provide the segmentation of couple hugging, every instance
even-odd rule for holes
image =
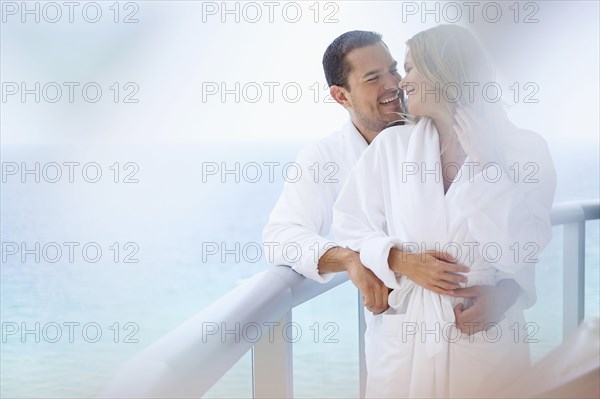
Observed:
[[[323,67],[332,98],[347,110],[350,117],[343,129],[305,148],[296,159],[302,168],[336,164],[336,181],[313,181],[307,173],[298,182],[287,182],[263,232],[264,243],[293,243],[303,251],[292,265],[283,254],[275,254],[274,264],[287,264],[305,277],[325,283],[337,272],[345,272],[362,295],[366,318],[365,349],[367,368],[367,397],[490,397],[530,365],[528,342],[512,330],[525,328],[523,310],[535,303],[535,257],[551,239],[550,213],[556,184],[555,172],[545,140],[535,133],[517,128],[509,120],[500,102],[490,102],[480,86],[495,79],[494,72],[477,41],[468,30],[454,25],[442,25],[420,32],[408,41],[402,71],[377,32],[350,31],[331,42],[323,57]],[[515,168],[534,167],[535,176],[515,173]],[[333,241],[325,237],[333,231]]]

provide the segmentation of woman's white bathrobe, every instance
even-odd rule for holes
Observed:
[[[502,170],[494,165],[483,172],[476,173],[468,157],[445,195],[440,160],[438,134],[430,118],[422,118],[409,133],[401,127],[387,128],[374,140],[357,164],[334,206],[334,237],[348,247],[360,252],[361,261],[392,289],[388,299],[390,307],[383,315],[373,315],[365,310],[367,326],[365,338],[367,369],[367,397],[455,397],[492,395],[496,386],[529,364],[527,337],[532,330],[524,321],[522,309],[534,302],[533,278],[519,278],[533,272],[536,256],[551,238],[550,212],[555,190],[555,172],[544,139],[533,133],[508,127],[496,141],[499,152],[504,158]],[[456,329],[453,308],[461,299],[443,296],[425,289],[403,276],[396,276],[387,263],[389,251],[393,246],[407,251],[446,250],[458,256],[458,262],[470,267],[467,286],[490,285],[505,277],[515,278],[526,293],[506,314],[502,321],[488,330],[469,336]]]

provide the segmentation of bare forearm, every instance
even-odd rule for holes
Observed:
[[[401,275],[409,279],[415,283],[431,291],[445,295],[452,295],[454,289],[459,288],[459,283],[467,281],[467,277],[461,274],[470,271],[467,267],[463,265],[457,264],[455,259],[450,255],[444,252],[431,251],[427,251],[420,253],[415,253],[405,252],[395,248],[391,248],[388,258],[388,263],[389,267],[397,276]]]
[[[396,248],[391,248],[388,258],[388,264],[391,270],[398,274],[406,274],[407,269],[409,266],[407,260],[407,254]]]

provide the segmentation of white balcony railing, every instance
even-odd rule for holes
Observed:
[[[292,344],[276,329],[291,321],[293,308],[347,281],[346,273],[339,273],[327,284],[319,284],[303,277],[286,266],[277,266],[261,273],[231,291],[170,332],[122,366],[110,383],[98,396],[104,398],[202,397],[248,350],[252,349],[253,397],[258,398],[272,397],[287,398],[293,397]],[[552,211],[552,224],[564,226],[563,249],[563,337],[575,330],[583,319],[584,311],[584,283],[585,221],[600,218],[600,200],[556,204]],[[263,329],[274,327],[273,334],[262,334],[262,338],[254,344],[250,338],[240,340],[238,334],[212,335],[212,326],[231,326],[237,324],[244,326],[252,325]],[[366,375],[364,357],[364,323],[362,305],[359,300],[359,348],[361,397],[364,393]],[[566,295],[575,292],[576,296]]]

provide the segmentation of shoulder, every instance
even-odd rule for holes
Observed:
[[[520,160],[541,161],[548,161],[551,159],[548,145],[545,139],[540,134],[526,129],[515,128],[507,138],[507,145],[509,152],[519,156]]]
[[[344,130],[340,129],[332,133],[325,137],[312,142],[303,147],[298,156],[298,162],[304,161],[307,162],[317,162],[330,160],[340,149],[344,140]]]
[[[399,125],[390,127],[385,129],[377,135],[372,144],[379,142],[408,141],[414,125],[410,124],[403,125]]]
[[[547,142],[540,134],[529,130],[514,128],[506,138],[509,141],[506,143],[503,155],[508,167],[519,170],[521,174],[533,177],[547,187],[554,189],[556,182],[556,171]],[[528,177],[520,181],[529,181]]]
[[[358,161],[356,168],[371,172],[382,168],[386,168],[389,163],[405,157],[406,151],[410,137],[414,125],[401,125],[388,128],[379,133],[364,152]]]
[[[523,146],[529,146],[533,145],[534,149],[543,148],[547,148],[546,142],[544,138],[539,134],[530,130],[515,127],[512,133],[512,139],[518,140],[519,144]]]
[[[401,152],[407,148],[414,125],[409,124],[405,125],[400,125],[387,128],[378,134],[369,147],[369,151],[384,154],[398,154],[399,150]]]

